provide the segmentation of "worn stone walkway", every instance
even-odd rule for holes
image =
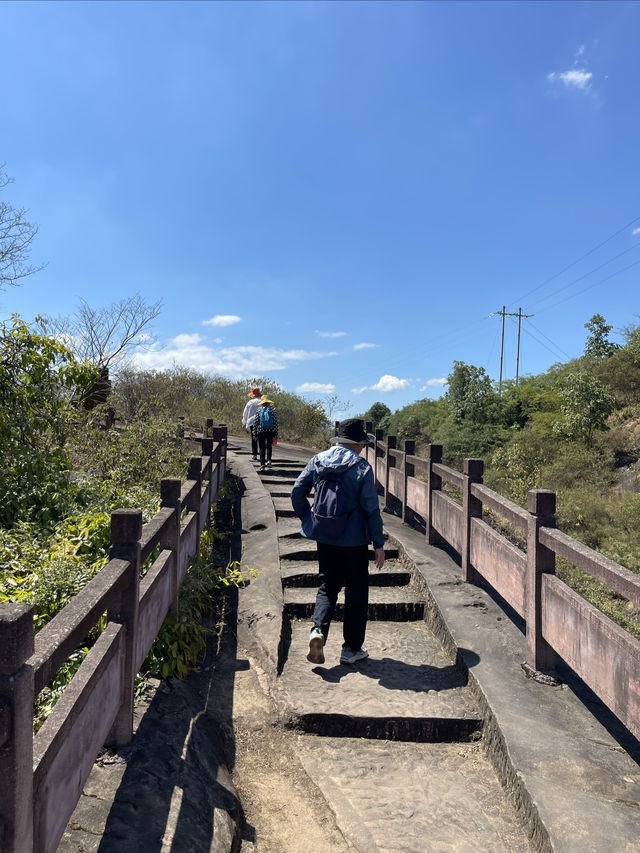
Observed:
[[[305,659],[318,579],[315,544],[301,538],[291,509],[290,489],[305,460],[286,457],[274,459],[274,468],[261,475],[261,483],[273,499],[279,560],[276,568],[283,593],[279,653],[270,688],[285,724],[301,732],[295,745],[305,769],[334,812],[342,833],[362,852],[491,851],[513,853],[530,850],[526,834],[479,743],[484,721],[468,684],[467,672],[447,651],[426,622],[424,592],[396,547],[389,543],[383,570],[370,569],[370,590],[366,644],[371,657],[353,666],[338,663],[342,640],[342,595],[325,650],[326,664],[314,667]],[[260,628],[254,612],[254,628]]]
[[[351,667],[340,665],[341,624],[334,623],[325,651],[326,664],[314,667],[305,660],[317,575],[313,544],[301,539],[290,505],[290,488],[311,453],[278,446],[273,469],[259,475],[239,446],[235,458],[247,486],[246,518],[243,522],[243,561],[262,566],[260,579],[241,594],[238,642],[263,669],[281,720],[298,732],[297,751],[311,781],[320,789],[346,838],[362,853],[454,851],[561,851],[571,853],[640,853],[640,749],[637,742],[576,680],[553,687],[526,677],[520,664],[524,658],[524,638],[520,629],[485,589],[461,583],[459,566],[443,551],[426,544],[424,536],[384,513],[387,561],[382,571],[371,570],[371,596],[366,643],[371,658]]]
[[[244,483],[239,535],[242,564],[259,569],[258,577],[231,599],[224,630],[198,670],[184,681],[164,684],[136,710],[136,733],[131,746],[117,755],[104,754],[97,762],[58,850],[62,853],[337,853],[529,853],[640,853],[640,746],[578,682],[552,688],[524,676],[524,638],[519,628],[486,590],[460,582],[460,570],[445,552],[427,545],[423,536],[385,513],[387,563],[381,572],[372,568],[372,590],[367,637],[371,658],[351,667],[340,665],[341,623],[333,623],[323,667],[306,662],[308,632],[317,579],[313,545],[300,537],[289,499],[290,487],[311,452],[278,444],[273,469],[260,476],[246,451],[246,441],[231,439],[231,469]]]

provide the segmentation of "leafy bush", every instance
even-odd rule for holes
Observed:
[[[78,413],[74,404],[82,390],[96,380],[95,369],[75,361],[69,349],[51,338],[34,332],[15,314],[10,325],[0,323],[0,475],[3,481],[0,496],[0,526],[7,527],[21,520],[33,519],[44,525],[62,516],[72,496],[69,478],[70,465],[65,445]]]

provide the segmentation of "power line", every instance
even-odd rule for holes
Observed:
[[[553,341],[534,324],[530,323],[529,325],[535,329],[537,333],[543,336],[556,350],[563,355],[568,359],[571,359],[571,356],[565,352]]]
[[[543,308],[539,310],[539,313],[543,311],[552,309],[565,302],[597,286],[606,282],[615,277],[640,264],[640,260],[638,260],[633,263],[590,285],[575,293],[570,295],[559,301]]]
[[[533,303],[532,307],[535,307],[546,300],[571,287],[609,264],[624,255],[639,248],[640,246],[640,242],[626,249],[601,264],[597,267],[580,276],[552,293],[542,297],[538,301]]]
[[[509,306],[510,307],[518,302],[522,302],[525,298],[543,287],[553,281],[569,269],[574,266],[587,257],[595,252],[631,226],[640,220],[640,216],[636,217],[596,246],[585,253],[576,260],[570,263],[557,273],[547,279],[523,295],[516,298]]]
[[[564,356],[567,354],[562,353],[559,349],[555,347],[555,344],[552,344],[556,350],[555,352],[534,334],[529,330],[525,328],[524,330],[526,334],[534,340],[541,346],[551,353],[555,358],[559,358],[559,353]]]

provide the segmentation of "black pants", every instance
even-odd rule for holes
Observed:
[[[272,445],[274,433],[270,431],[265,432],[260,432],[257,437],[260,450],[260,465],[264,466],[265,462],[271,462],[272,456]]]
[[[345,591],[345,610],[343,628],[344,646],[354,650],[361,648],[365,637],[368,603],[368,546],[344,547],[317,542],[320,586],[317,594],[313,618],[313,624],[321,629],[326,643],[338,595],[344,585]]]
[[[252,457],[257,457],[258,453],[258,443],[255,431],[253,427],[251,427],[250,432],[252,452]]]

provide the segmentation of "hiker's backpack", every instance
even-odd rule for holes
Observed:
[[[260,428],[263,430],[274,430],[274,422],[271,407],[267,406],[260,406],[259,417]]]
[[[347,510],[345,493],[340,474],[329,474],[316,482],[313,505],[311,510],[312,518],[312,532],[314,536],[330,539],[338,539],[346,529],[350,514]]]

